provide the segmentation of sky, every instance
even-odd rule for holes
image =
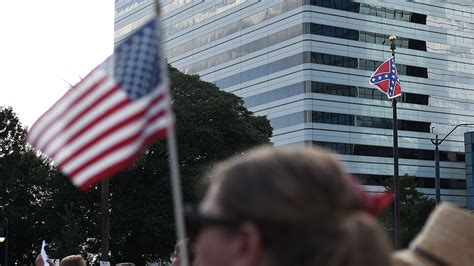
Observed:
[[[49,0],[43,1],[33,0],[13,1],[0,2],[0,106],[11,106],[23,125],[29,127],[52,105],[66,92],[70,84],[74,84],[109,56],[113,51],[113,36],[114,0]]]

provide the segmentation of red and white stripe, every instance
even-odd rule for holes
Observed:
[[[74,184],[82,189],[86,189],[96,182],[116,173],[131,164],[143,147],[157,137],[166,135],[167,129],[173,122],[173,117],[170,111],[169,101],[166,82],[150,94],[134,101],[130,100],[126,94],[103,69],[97,68],[55,103],[32,127],[28,134],[27,139],[32,146],[41,151],[54,161],[64,173],[71,179]]]

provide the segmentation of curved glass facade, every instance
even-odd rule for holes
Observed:
[[[320,145],[337,151],[348,171],[359,177],[369,191],[381,191],[383,180],[393,174],[391,115],[391,103],[378,90],[369,88],[368,79],[377,66],[390,56],[388,36],[397,35],[397,64],[404,93],[398,103],[400,162],[400,174],[416,175],[420,191],[434,196],[434,168],[432,139],[438,134],[442,137],[456,125],[462,123],[474,123],[474,5],[464,0],[435,1],[401,0],[388,1],[364,0],[223,0],[209,1],[195,0],[161,0],[165,39],[165,55],[171,64],[186,73],[199,74],[204,80],[215,83],[222,89],[242,96],[247,107],[258,114],[268,116],[274,128],[273,142],[277,145]],[[460,127],[440,146],[441,164],[441,199],[466,206],[466,192],[463,133],[471,129]],[[150,16],[154,10],[150,0],[116,0],[115,36],[117,44]]]

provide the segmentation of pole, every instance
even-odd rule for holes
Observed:
[[[439,148],[439,144],[438,134],[436,134],[435,145],[435,181],[436,201],[436,205],[439,205],[440,201],[440,167]]]
[[[394,170],[394,192],[395,196],[394,203],[394,229],[395,249],[400,249],[400,196],[399,198],[400,192],[399,176],[398,143],[398,132],[397,109],[397,101],[396,97],[392,99],[392,103],[393,117],[392,121],[393,133],[393,148]],[[388,39],[391,41],[391,45],[392,57],[395,58],[395,52],[396,46],[395,42],[397,37],[393,35]]]
[[[101,246],[101,261],[108,261],[109,245],[109,232],[110,228],[109,223],[109,181],[108,179],[101,181],[101,221],[102,219],[101,226],[101,239],[102,237]]]
[[[459,127],[462,126],[474,126],[474,123],[462,123],[464,124],[459,124],[454,127],[443,139],[439,140],[438,135],[439,134],[436,134],[436,138],[435,140],[431,139],[432,144],[435,145],[435,184],[436,202],[437,206],[441,201],[440,196],[440,162],[439,149],[439,145],[452,133]]]
[[[4,250],[4,265],[8,265],[8,232],[8,221],[7,217],[4,217],[4,227],[5,233]]]
[[[179,258],[180,256],[180,266],[189,266],[188,256],[189,252],[188,250],[188,246],[185,241],[186,239],[186,232],[184,224],[183,207],[183,203],[181,191],[180,175],[178,165],[178,158],[175,127],[174,123],[170,123],[168,127],[167,137],[168,149],[170,161],[171,182],[176,225],[176,230],[178,243],[182,242],[183,243],[180,247]],[[155,2],[155,11],[157,15],[160,15],[160,8],[159,1],[157,0]],[[174,116],[171,121],[175,121]]]
[[[171,123],[168,127],[168,134],[167,138],[168,142],[168,149],[170,160],[170,164],[172,191],[176,225],[176,231],[177,235],[178,243],[182,242],[185,243],[186,235],[184,224],[183,209],[181,189],[180,179],[178,165],[177,146],[175,136],[175,132],[174,123]],[[179,257],[180,255],[180,261],[182,266],[189,266],[188,257],[188,245],[184,244],[180,248]]]
[[[395,247],[397,250],[400,249],[400,196],[399,198],[400,192],[399,171],[398,148],[398,135],[397,106],[396,108],[397,102],[396,98],[392,98],[393,120],[393,146],[394,168],[394,192],[395,196],[394,203],[394,215],[395,243]]]

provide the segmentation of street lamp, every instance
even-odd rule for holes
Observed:
[[[474,126],[474,124],[473,123],[469,123],[467,124],[459,124],[454,127],[443,139],[439,140],[438,138],[438,134],[436,134],[436,138],[435,140],[431,139],[431,141],[435,146],[435,180],[436,200],[436,201],[437,206],[440,202],[440,167],[439,150],[438,146],[456,129],[461,126]]]

